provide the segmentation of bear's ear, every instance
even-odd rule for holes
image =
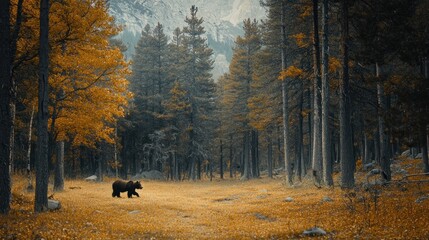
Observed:
[[[139,181],[136,181],[136,183],[139,183]]]

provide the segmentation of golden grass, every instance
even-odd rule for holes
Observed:
[[[317,225],[329,233],[325,238],[344,239],[429,239],[429,199],[420,203],[414,202],[417,198],[429,193],[429,183],[400,185],[395,184],[372,191],[356,190],[351,193],[343,191],[337,187],[330,189],[317,189],[309,183],[294,187],[286,187],[281,179],[269,179],[265,178],[247,181],[232,180],[191,182],[169,182],[143,181],[143,189],[138,191],[141,197],[129,199],[122,192],[122,198],[112,198],[111,184],[114,179],[108,179],[103,183],[96,183],[81,181],[66,181],[65,191],[54,195],[55,199],[61,201],[62,210],[38,214],[33,214],[33,203],[34,193],[23,192],[26,183],[24,177],[14,176],[14,180],[12,209],[9,215],[0,217],[0,237],[15,239],[193,239],[277,239],[303,238],[302,231]],[[333,202],[321,202],[324,195],[332,198]],[[293,202],[283,201],[287,197],[293,197]],[[74,190],[70,187],[81,187]],[[402,163],[408,164],[409,160]]]

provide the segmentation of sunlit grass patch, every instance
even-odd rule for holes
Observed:
[[[327,232],[326,238],[345,239],[355,238],[374,239],[393,239],[428,238],[429,218],[429,199],[416,203],[417,199],[429,193],[428,184],[408,184],[404,186],[391,185],[380,187],[377,191],[366,191],[363,187],[344,192],[337,185],[332,189],[316,189],[309,179],[295,187],[289,187],[284,184],[282,179],[256,179],[247,181],[227,180],[192,182],[170,182],[142,181],[143,189],[139,190],[140,198],[134,197],[130,199],[123,193],[121,198],[112,198],[112,189],[111,184],[115,179],[106,179],[103,183],[69,180],[65,181],[65,190],[54,194],[54,198],[62,202],[62,210],[38,214],[33,214],[33,203],[34,193],[25,191],[26,181],[24,177],[14,176],[12,209],[10,214],[0,219],[0,236],[21,239],[43,238],[48,239],[144,239],[152,238],[161,239],[234,239],[272,238],[276,239],[301,238],[304,230],[318,226]],[[364,174],[360,174],[357,181],[364,181]],[[410,164],[407,159],[398,164]],[[333,201],[323,201],[324,197],[329,197]],[[293,201],[284,201],[289,196]]]

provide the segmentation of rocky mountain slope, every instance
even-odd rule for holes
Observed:
[[[229,62],[231,58],[234,41],[237,36],[242,34],[242,24],[243,20],[249,18],[259,20],[265,18],[265,9],[261,7],[258,0],[109,0],[110,12],[116,19],[117,23],[123,26],[124,30],[119,36],[128,48],[127,57],[130,59],[134,51],[134,47],[140,37],[142,29],[148,24],[153,28],[159,21],[164,27],[164,34],[171,36],[174,29],[178,27],[182,28],[186,25],[184,21],[189,12],[190,6],[195,5],[198,9],[197,16],[203,18],[209,46],[215,51],[213,57],[215,61],[213,75],[215,79],[228,70]]]

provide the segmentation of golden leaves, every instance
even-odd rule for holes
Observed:
[[[287,69],[283,69],[280,73],[278,77],[279,80],[284,81],[286,78],[291,77],[293,78],[301,76],[303,74],[303,70],[299,68],[292,65],[293,66],[288,67]]]
[[[295,42],[299,48],[305,48],[309,46],[310,44],[308,40],[308,38],[305,34],[301,32],[302,33],[298,33],[291,36],[295,41]]]

